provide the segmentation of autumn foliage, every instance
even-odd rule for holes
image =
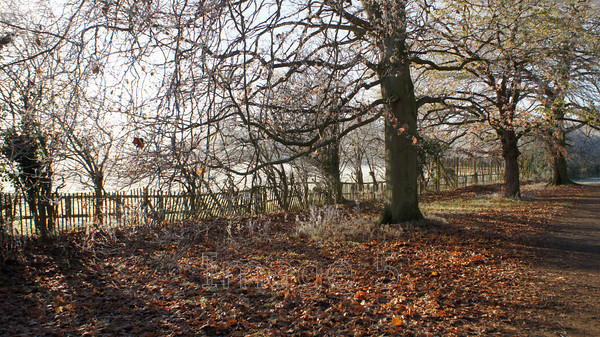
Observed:
[[[527,268],[539,258],[535,237],[569,205],[568,200],[549,199],[553,193],[576,194],[578,188],[526,191],[530,198],[523,201],[508,201],[490,196],[500,189],[475,187],[427,198],[423,208],[430,220],[351,237],[317,240],[297,235],[297,223],[307,220],[308,213],[282,213],[254,219],[216,219],[204,222],[187,222],[116,230],[69,234],[51,244],[32,243],[18,261],[7,261],[0,274],[0,300],[5,308],[0,315],[0,335],[57,335],[216,336],[344,336],[401,335],[414,336],[525,335],[545,329],[551,331],[557,327],[532,313],[551,304],[534,284]],[[376,218],[380,211],[379,205],[364,204],[339,208],[349,222],[357,218]]]

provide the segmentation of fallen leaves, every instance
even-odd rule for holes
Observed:
[[[84,235],[75,234],[54,246],[34,246],[26,253],[27,262],[7,269],[0,273],[0,298],[5,308],[0,317],[0,334],[23,335],[186,335],[287,335],[298,336],[321,335],[455,335],[516,334],[527,335],[532,324],[521,317],[522,313],[535,311],[546,303],[529,293],[524,261],[529,253],[522,244],[527,236],[542,230],[551,219],[542,209],[557,210],[552,202],[544,199],[509,209],[466,210],[445,216],[448,223],[419,227],[405,227],[400,237],[391,238],[371,238],[364,242],[342,241],[320,242],[291,238],[294,215],[278,214],[262,218],[273,225],[268,240],[241,233],[232,240],[223,231],[223,222],[186,223],[119,231],[105,240],[83,245]],[[363,208],[375,215],[379,210]],[[461,196],[470,198],[471,189]]]

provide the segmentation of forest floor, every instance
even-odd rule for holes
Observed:
[[[420,223],[385,226],[372,225],[382,206],[369,203],[311,209],[305,212],[273,214],[269,216],[140,226],[135,228],[69,234],[50,242],[32,242],[17,256],[0,264],[0,335],[8,336],[373,336],[600,336],[600,186],[546,187],[538,184],[524,186],[521,202],[498,197],[500,186],[477,186],[423,197],[422,209],[428,220]]]

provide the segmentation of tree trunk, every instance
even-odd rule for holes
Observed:
[[[376,192],[378,191],[378,182],[374,171],[371,170],[369,173],[370,174],[373,186],[373,191]]]
[[[364,189],[364,184],[363,173],[360,161],[356,166],[355,171],[356,181],[358,189],[358,191],[362,192]]]
[[[42,196],[44,213],[45,217],[46,228],[50,231],[54,231],[55,229],[56,216],[54,207],[53,203],[52,184],[52,173],[50,167],[51,164],[46,164],[48,165],[46,174],[42,180],[41,178],[41,192]]]
[[[417,108],[413,84],[410,72],[410,63],[408,47],[406,43],[406,2],[402,1],[395,3],[393,8],[382,8],[378,2],[372,1],[362,1],[372,22],[381,22],[382,26],[377,40],[379,51],[378,77],[381,81],[381,94],[383,99],[387,101],[386,108],[385,141],[386,187],[383,213],[379,221],[381,224],[402,222],[419,220],[423,218],[418,205],[418,176],[416,138],[417,134]],[[383,15],[388,10],[389,17]]]
[[[94,190],[95,196],[94,211],[95,225],[100,227],[103,223],[103,202],[104,204],[103,173],[98,173],[94,178]]]
[[[502,130],[498,132],[501,139],[502,149],[502,153],[505,163],[505,197],[510,198],[515,198],[517,199],[521,197],[520,184],[520,176],[518,158],[520,154],[518,147],[518,139],[514,131],[510,130]]]
[[[563,123],[564,117],[564,105],[561,103],[554,102],[550,108],[552,126],[550,130],[549,149],[552,160],[551,162],[553,175],[550,185],[568,185],[573,183],[568,174],[568,165],[564,154],[566,150],[566,137]]]
[[[325,179],[326,189],[326,202],[330,204],[338,204],[344,202],[342,191],[341,175],[340,168],[340,145],[339,141],[334,141],[334,142],[322,148],[318,156],[319,161],[321,165],[321,169]],[[326,132],[329,137],[336,137],[338,133],[338,126],[334,125],[331,129],[326,131]]]
[[[390,67],[390,76],[385,76],[382,85],[382,96],[391,101],[387,108],[390,115],[386,117],[385,132],[385,147],[386,181],[385,204],[382,216],[380,220],[381,223],[399,223],[409,221],[419,220],[423,218],[418,205],[418,183],[417,150],[414,141],[417,134],[417,111],[413,85],[408,61],[401,64],[395,64]]]
[[[423,218],[418,205],[417,157],[415,149],[407,138],[408,135],[403,134],[399,135],[396,127],[386,121],[386,148],[385,152],[386,170],[386,181],[385,204],[383,213],[380,223],[399,223],[408,221],[419,220]],[[406,115],[398,114],[403,117],[407,117]]]
[[[573,182],[570,178],[568,174],[568,167],[566,159],[562,152],[558,151],[553,153],[552,163],[553,175],[552,180],[549,184],[557,186],[560,185],[566,185],[573,184]]]
[[[325,146],[322,150],[324,155],[321,161],[323,171],[326,180],[327,198],[327,203],[342,203],[344,202],[340,172],[339,142],[335,142],[330,145]]]
[[[38,231],[42,238],[48,238],[48,231],[45,222],[42,222],[39,212],[38,204],[37,200],[38,200],[37,194],[34,190],[30,190],[26,192],[26,201],[29,207],[29,210],[33,217],[35,227]]]
[[[366,157],[367,161],[367,164],[369,168],[369,174],[370,174],[373,185],[373,191],[376,192],[378,191],[378,182],[376,176],[375,171],[373,167],[374,166],[368,158],[369,157]]]

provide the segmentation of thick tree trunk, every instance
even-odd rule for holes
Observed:
[[[337,140],[321,148],[317,157],[320,164],[320,169],[325,179],[326,197],[326,203],[331,204],[339,204],[345,201],[343,197],[340,167],[340,144],[339,140]],[[339,134],[339,126],[335,124],[324,131],[327,138],[337,138]]]
[[[52,173],[50,169],[50,164],[48,164],[48,171],[46,176],[41,180],[42,184],[42,189],[41,193],[42,195],[43,205],[45,217],[46,228],[50,231],[54,231],[55,229],[56,216],[54,207],[53,203],[52,184],[52,178],[51,180]]]
[[[51,233],[54,229],[54,222],[55,218],[54,209],[51,200],[51,185],[45,185],[46,181],[44,179],[40,179],[40,184],[31,188],[27,191],[26,196],[27,202],[31,213],[32,213],[35,226],[42,238],[48,238]]]
[[[417,151],[415,141],[417,133],[417,111],[413,85],[408,62],[394,65],[392,75],[386,78],[382,84],[382,97],[391,99],[388,107],[389,115],[386,119],[385,130],[386,189],[384,210],[380,222],[385,223],[399,223],[409,221],[419,220],[423,218],[418,205],[418,184]]]
[[[31,190],[26,192],[26,201],[28,204],[30,213],[32,214],[35,226],[39,233],[42,238],[47,238],[49,233],[48,232],[47,227],[45,222],[42,222],[38,206],[38,197],[36,192]]]
[[[518,158],[520,154],[518,147],[518,139],[514,131],[510,130],[504,130],[499,132],[499,137],[501,138],[502,152],[505,163],[505,197],[510,198],[521,198],[520,183],[520,176]]]
[[[408,139],[408,135],[404,134],[398,135],[397,128],[392,125],[388,122],[385,129],[386,135],[386,148],[385,152],[386,166],[386,182],[385,205],[382,217],[380,223],[399,223],[408,221],[419,220],[423,218],[418,205],[417,158],[416,151]]]
[[[556,186],[561,185],[566,185],[573,184],[573,182],[570,178],[568,174],[568,167],[566,159],[564,155],[559,151],[553,152],[552,165],[553,172],[552,181],[549,183]]]
[[[380,2],[371,0],[362,0],[370,21],[379,29],[373,37],[376,42],[379,54],[379,62],[377,66],[377,73],[381,83],[381,94],[383,99],[387,101],[386,109],[385,140],[386,186],[384,208],[379,223],[399,223],[409,221],[419,220],[423,218],[418,205],[418,180],[416,139],[417,133],[417,108],[413,84],[410,73],[410,65],[409,48],[406,43],[406,1],[398,1],[389,6]]]
[[[321,159],[322,170],[325,176],[326,182],[327,194],[328,198],[327,203],[343,203],[344,201],[342,190],[340,167],[339,142],[335,142],[326,146],[322,150],[323,155]]]

